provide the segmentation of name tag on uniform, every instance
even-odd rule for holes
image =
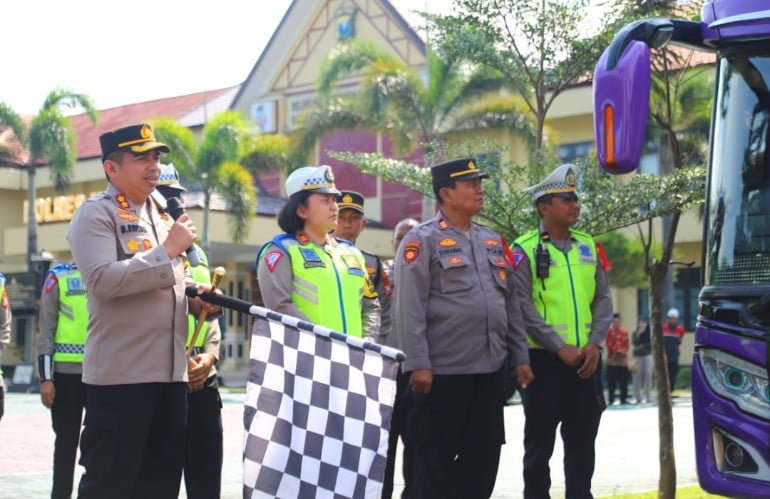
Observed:
[[[322,261],[320,257],[313,248],[300,248],[300,252],[304,260],[304,268],[326,267],[325,263]]]

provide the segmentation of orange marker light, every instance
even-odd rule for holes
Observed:
[[[610,104],[604,105],[604,154],[606,165],[615,165],[615,155],[614,116],[614,109]]]

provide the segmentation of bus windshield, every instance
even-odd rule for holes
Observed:
[[[707,203],[706,223],[705,284],[721,285],[770,283],[770,153],[767,149],[770,135],[770,56],[737,56],[721,58],[719,62],[714,118],[713,143]]]

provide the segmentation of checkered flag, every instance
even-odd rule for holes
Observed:
[[[243,498],[377,498],[381,497],[398,362],[404,356],[400,351],[375,344],[251,305],[249,313],[257,316],[251,343],[249,374],[244,414]]]

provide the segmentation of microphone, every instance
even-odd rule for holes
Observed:
[[[185,210],[181,203],[181,200],[177,197],[169,197],[166,201],[167,210],[169,214],[175,221],[185,213]],[[191,245],[186,251],[188,261],[191,266],[196,267],[200,265],[200,257],[194,245]]]

